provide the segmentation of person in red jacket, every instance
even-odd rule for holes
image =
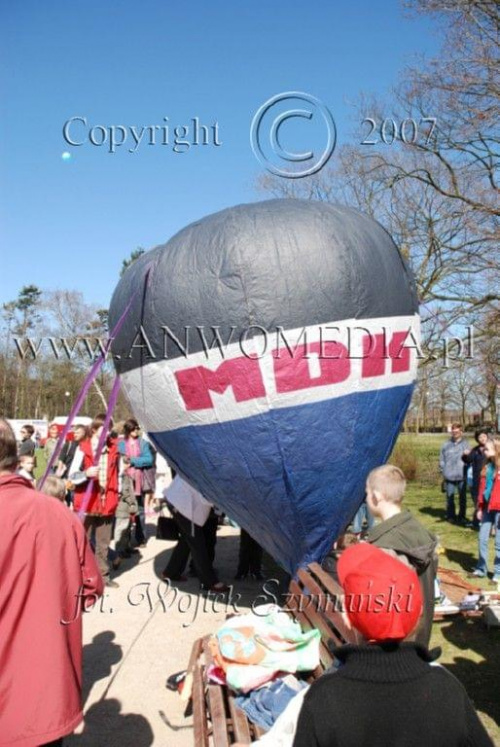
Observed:
[[[74,511],[85,513],[84,526],[90,540],[93,535],[98,565],[106,586],[117,587],[117,582],[110,579],[110,570],[108,560],[108,552],[112,534],[113,519],[117,508],[119,497],[119,456],[116,436],[108,435],[104,448],[99,460],[99,464],[95,465],[95,456],[104,421],[104,416],[97,416],[90,426],[90,438],[81,441],[69,470],[69,478],[74,486]],[[91,481],[90,495],[87,505],[84,505],[89,481]]]
[[[0,747],[33,747],[62,744],[62,737],[71,733],[82,720],[81,686],[82,682],[82,612],[103,593],[103,583],[82,525],[77,516],[58,500],[38,492],[22,477],[15,474],[17,463],[17,448],[14,434],[5,420],[0,420],[0,682]]]
[[[493,583],[500,583],[500,439],[496,438],[492,441],[488,441],[483,449],[487,462],[482,471],[479,490],[477,517],[480,522],[478,549],[479,556],[477,565],[472,575],[478,577],[484,577],[488,575],[488,545],[492,527],[495,527],[495,551]]]

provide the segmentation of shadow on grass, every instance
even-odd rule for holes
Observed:
[[[477,565],[477,555],[471,552],[449,548],[447,548],[445,553],[448,560],[457,564],[463,569],[469,573]]]
[[[446,513],[445,509],[441,509],[434,507],[427,506],[425,507],[419,507],[418,511],[422,514],[425,514],[441,520],[446,522]]]
[[[453,660],[445,664],[446,668],[459,679],[466,689],[476,708],[490,717],[496,724],[500,726],[500,700],[498,696],[498,673],[500,669],[500,629],[487,629],[479,619],[470,619],[456,618],[448,625],[441,628],[442,636],[451,646],[449,650],[445,643],[446,655]],[[484,660],[479,662],[470,659],[470,651],[477,653]]]

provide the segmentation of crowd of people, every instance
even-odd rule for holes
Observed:
[[[96,465],[96,452],[105,422],[105,414],[98,414],[88,426],[78,424],[72,428],[71,439],[65,441],[49,475],[38,485],[43,492],[66,501],[69,508],[82,516],[85,529],[95,551],[98,565],[106,587],[117,587],[118,583],[112,576],[123,560],[139,552],[147,543],[146,521],[153,521],[163,505],[167,506],[177,527],[178,541],[162,574],[163,580],[178,584],[188,581],[187,571],[199,579],[202,591],[226,592],[230,586],[219,580],[214,566],[217,529],[223,517],[204,497],[171,469],[142,432],[138,421],[130,417],[116,429],[110,419],[104,447]],[[234,575],[236,580],[246,579],[263,580],[262,565],[262,547],[242,528],[238,563]],[[35,486],[35,444],[32,425],[26,424],[21,431],[18,473]],[[47,464],[51,460],[59,440],[59,428],[51,423],[43,448]]]
[[[474,432],[475,444],[472,448],[469,442],[464,436],[462,425],[458,423],[452,423],[450,437],[445,441],[440,449],[439,470],[442,477],[441,489],[445,497],[445,521],[465,528],[478,531],[478,560],[475,568],[470,569],[469,576],[480,578],[491,577],[492,584],[500,582],[500,478],[500,439],[492,433],[489,428],[479,428]],[[356,539],[361,539],[374,528],[376,516],[365,498],[352,521],[351,529]],[[494,542],[494,554],[493,569],[490,574],[488,561],[489,547],[492,538]],[[470,516],[468,517],[468,494],[470,494]]]
[[[56,746],[81,721],[81,613],[103,593],[104,586],[116,586],[111,571],[147,541],[144,519],[158,500],[155,472],[159,459],[134,418],[127,419],[119,436],[105,415],[97,415],[88,429],[78,424],[58,456],[54,454],[59,435],[51,428],[45,446],[47,458],[57,456],[50,473],[34,493],[35,446],[31,426],[24,426],[19,450],[8,422],[0,420],[0,508],[6,541],[0,545],[0,694],[0,744],[22,747]],[[492,745],[463,687],[446,670],[431,663],[429,651],[435,596],[437,539],[403,506],[406,483],[402,470],[387,464],[370,472],[366,485],[365,518],[377,519],[359,541],[335,556],[334,565],[323,565],[340,583],[348,600],[369,590],[375,605],[352,604],[345,607],[346,623],[356,631],[356,644],[337,651],[335,670],[322,676],[262,740],[263,744],[315,747],[332,744],[428,745]],[[473,575],[486,576],[488,540],[500,514],[500,440],[481,430],[476,433],[477,446],[471,450],[457,423],[439,456],[449,521],[466,520],[465,492],[469,468],[475,520],[479,523],[479,561]],[[203,592],[228,590],[214,570],[215,540],[219,518],[212,505],[179,475],[175,475],[163,495],[179,537],[161,577],[181,584],[190,558]],[[262,548],[242,530],[236,578],[262,578]],[[412,591],[410,608],[385,602],[404,589]],[[494,580],[500,580],[500,531],[495,532]],[[454,500],[458,493],[460,512],[456,516]],[[36,627],[37,647],[29,646]],[[364,530],[358,516],[352,528]],[[64,563],[64,580],[55,570]],[[284,723],[287,737],[279,733]]]
[[[489,573],[488,554],[490,538],[494,537],[495,553],[492,580],[495,584],[500,582],[500,481],[498,477],[500,470],[500,439],[492,434],[489,429],[480,428],[475,431],[476,446],[472,447],[464,436],[461,424],[453,423],[451,429],[451,437],[441,446],[439,465],[443,480],[442,489],[446,497],[446,520],[479,531],[478,552],[478,562],[470,575],[474,577],[487,577]],[[470,521],[467,517],[467,493],[469,489],[472,501],[472,516]],[[458,515],[456,511],[455,495],[458,499]]]
[[[111,572],[121,561],[140,549],[147,541],[144,522],[152,518],[163,497],[157,485],[157,460],[163,461],[162,474],[171,473],[168,467],[141,431],[138,422],[132,417],[123,424],[119,436],[111,426],[100,461],[101,480],[97,480],[98,471],[93,458],[104,420],[104,414],[94,418],[89,428],[79,424],[72,429],[72,440],[65,443],[54,468],[54,474],[67,482],[66,497],[70,505],[79,512],[89,481],[93,482],[86,512],[85,525],[95,547],[100,569],[107,585],[113,586],[117,583],[111,579]],[[452,423],[450,437],[441,447],[439,465],[446,502],[445,511],[446,521],[479,531],[477,566],[469,571],[473,577],[489,576],[488,554],[490,541],[494,537],[495,551],[492,579],[496,584],[500,579],[500,480],[495,479],[500,467],[500,443],[486,427],[475,431],[475,445],[471,447],[459,423]],[[185,573],[191,557],[190,572],[199,577],[202,588],[217,591],[227,590],[227,585],[219,580],[214,569],[216,534],[219,519],[215,510],[196,490],[177,476],[165,499],[177,526],[179,541],[162,575],[165,580],[182,583],[188,579]],[[235,580],[251,577],[262,580],[262,547],[242,528],[238,566],[235,573]],[[34,484],[35,456],[34,426],[27,424],[22,429],[19,450],[19,473]],[[374,527],[375,518],[365,500],[352,520],[350,530],[358,540]],[[58,426],[51,424],[43,447],[47,461],[52,456],[59,437]],[[469,519],[467,501],[470,492],[471,510]],[[110,550],[112,538],[115,546]],[[108,470],[105,478],[101,472]]]

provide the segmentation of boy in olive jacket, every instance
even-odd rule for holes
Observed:
[[[423,612],[417,627],[410,639],[428,647],[430,638],[434,611],[434,586],[438,563],[436,553],[437,539],[407,510],[402,510],[402,502],[406,486],[406,480],[404,474],[398,467],[387,464],[371,471],[367,478],[366,489],[368,507],[374,517],[380,519],[380,523],[371,529],[366,537],[366,542],[383,549],[392,551],[400,558],[412,566],[418,575],[423,597]]]

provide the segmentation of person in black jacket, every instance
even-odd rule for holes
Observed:
[[[74,458],[79,443],[89,437],[89,433],[88,428],[84,425],[78,424],[73,427],[73,440],[66,440],[61,450],[55,469],[56,476],[63,478],[69,477],[71,464]]]
[[[462,456],[466,471],[469,466],[472,466],[472,482],[470,490],[474,506],[474,512],[472,522],[472,527],[478,529],[480,524],[477,518],[477,509],[481,471],[486,461],[484,453],[485,446],[490,438],[490,433],[485,428],[481,428],[475,431],[475,439],[477,443],[476,447],[469,451],[465,451]]]
[[[21,432],[21,441],[18,453],[19,457],[23,456],[27,456],[34,457],[36,445],[33,439],[33,435],[35,430],[31,424],[27,424],[22,427]]]
[[[418,644],[403,641],[410,635],[420,616],[422,605],[422,594],[417,576],[412,569],[383,550],[363,542],[343,551],[338,563],[338,574],[344,593],[344,609],[347,622],[360,635],[360,645],[347,645],[335,650],[335,656],[341,664],[337,671],[323,675],[310,688],[305,696],[298,720],[293,747],[490,747],[493,743],[480,721],[466,691],[457,679],[443,667],[431,664],[432,657],[427,649]]]

